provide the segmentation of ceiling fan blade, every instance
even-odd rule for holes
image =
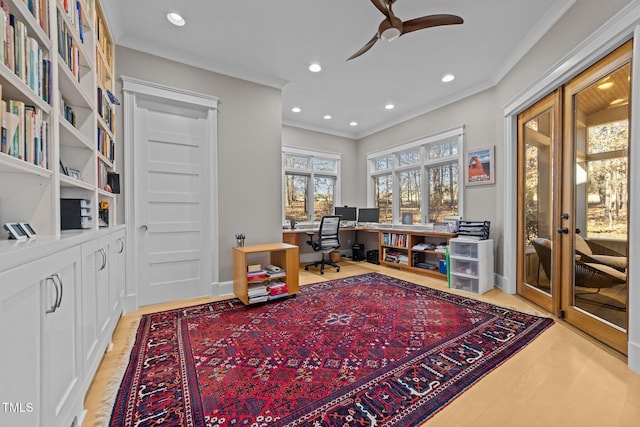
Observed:
[[[347,61],[348,61],[357,57],[365,53],[366,52],[375,44],[378,39],[378,35],[376,34],[375,34],[370,41],[366,43],[363,47],[347,59]]]
[[[387,0],[371,0],[372,4],[382,13],[386,16],[388,16]]]
[[[446,25],[461,24],[464,22],[462,18],[456,15],[443,14],[431,15],[413,19],[403,22],[403,34],[419,30],[433,27]]]

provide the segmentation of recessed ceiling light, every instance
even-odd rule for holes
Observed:
[[[390,110],[394,109],[395,107],[395,105],[390,103],[390,104],[385,105],[385,109]]]
[[[355,121],[351,121],[353,122],[350,122],[350,126],[356,126],[359,124]]]
[[[322,117],[326,120],[329,120],[333,117],[330,115],[326,115]]]
[[[309,68],[310,71],[315,73],[321,71],[322,67],[317,63],[314,63],[310,65]]]
[[[185,21],[183,17],[180,14],[173,12],[167,14],[167,18],[173,25],[180,26],[184,26],[186,22]]]
[[[596,87],[601,90],[605,90],[611,88],[614,84],[614,83],[610,81],[601,84]]]
[[[450,82],[454,80],[455,78],[455,76],[451,74],[447,74],[442,77],[442,82]]]
[[[610,105],[614,106],[617,105],[621,104],[627,101],[623,98],[619,98],[610,102]]]
[[[301,112],[301,108],[299,107],[293,107],[291,110],[292,112],[297,113]]]

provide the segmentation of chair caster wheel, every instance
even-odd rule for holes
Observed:
[[[320,274],[323,275],[324,273],[324,271],[321,271]]]
[[[305,271],[308,271],[309,270],[308,266],[305,266]]]
[[[338,272],[340,272],[340,268],[338,266],[337,271]]]

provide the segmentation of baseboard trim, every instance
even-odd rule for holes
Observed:
[[[510,294],[514,294],[516,293],[516,289],[515,284],[510,283],[505,277],[496,273],[495,275],[494,273],[494,282],[496,287],[500,289],[504,292]]]

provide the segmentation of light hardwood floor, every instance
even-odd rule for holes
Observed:
[[[626,358],[593,340],[561,321],[557,322],[517,354],[482,379],[440,411],[423,425],[431,427],[494,427],[498,426],[539,427],[640,427],[640,376],[627,369]],[[113,337],[113,346],[105,355],[86,397],[85,406],[88,412],[83,427],[103,425],[110,408],[101,417],[100,412],[118,366],[127,362],[130,338],[142,314],[212,301],[209,297],[182,301],[140,308],[137,312],[125,314],[120,320]],[[328,267],[322,276],[315,270],[307,272],[300,268],[300,284],[306,284],[375,271],[416,283],[449,291],[444,281],[363,262],[357,263],[342,260],[340,274]],[[543,311],[519,297],[495,289],[478,298],[498,305],[545,316]]]

